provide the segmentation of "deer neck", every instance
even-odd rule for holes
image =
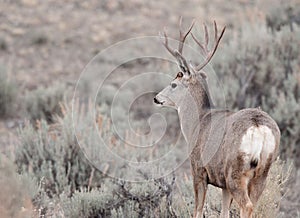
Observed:
[[[195,144],[197,139],[199,135],[201,121],[204,115],[210,111],[211,107],[210,108],[211,103],[209,93],[207,89],[203,88],[199,89],[199,87],[191,87],[188,94],[181,102],[178,108],[178,113],[182,132],[184,136],[187,143],[191,146]]]

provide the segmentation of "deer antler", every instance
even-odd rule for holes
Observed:
[[[207,27],[204,23],[205,38],[205,42],[204,44],[200,43],[196,37],[191,32],[192,37],[202,50],[203,54],[207,57],[205,57],[205,61],[197,66],[193,67],[192,67],[195,72],[198,72],[206,66],[209,62],[215,53],[219,44],[220,41],[225,31],[225,29],[226,27],[223,28],[219,37],[218,36],[218,32],[216,23],[214,20],[214,28],[215,42],[212,50],[209,50],[208,48],[209,38],[207,28]]]
[[[168,37],[166,32],[166,28],[164,31],[164,35],[163,37],[160,33],[161,37],[165,39],[161,41],[165,47],[169,52],[172,55],[176,58],[180,67],[184,73],[190,73],[189,71],[189,67],[186,60],[183,56],[182,51],[183,53],[183,48],[185,40],[188,35],[191,31],[194,25],[195,21],[194,19],[192,22],[192,23],[186,32],[185,33],[182,29],[182,17],[180,17],[179,24],[179,40],[178,50],[170,48],[168,42]]]

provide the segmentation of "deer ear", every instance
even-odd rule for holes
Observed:
[[[180,63],[178,64],[181,71],[186,74],[186,73],[189,74],[189,70],[186,68],[184,64]]]
[[[205,72],[201,72],[199,73],[200,75],[203,79],[207,79],[207,76]]]
[[[177,50],[174,51],[175,53],[178,65],[180,69],[183,73],[184,74],[188,74],[186,75],[190,76],[190,73],[189,68],[185,59]]]

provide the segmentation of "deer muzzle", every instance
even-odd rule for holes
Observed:
[[[154,96],[154,103],[159,105],[163,105],[163,102],[159,101],[156,96],[155,98]]]

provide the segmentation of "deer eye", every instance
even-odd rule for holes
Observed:
[[[176,83],[172,83],[171,86],[173,89],[177,87],[177,84]]]

